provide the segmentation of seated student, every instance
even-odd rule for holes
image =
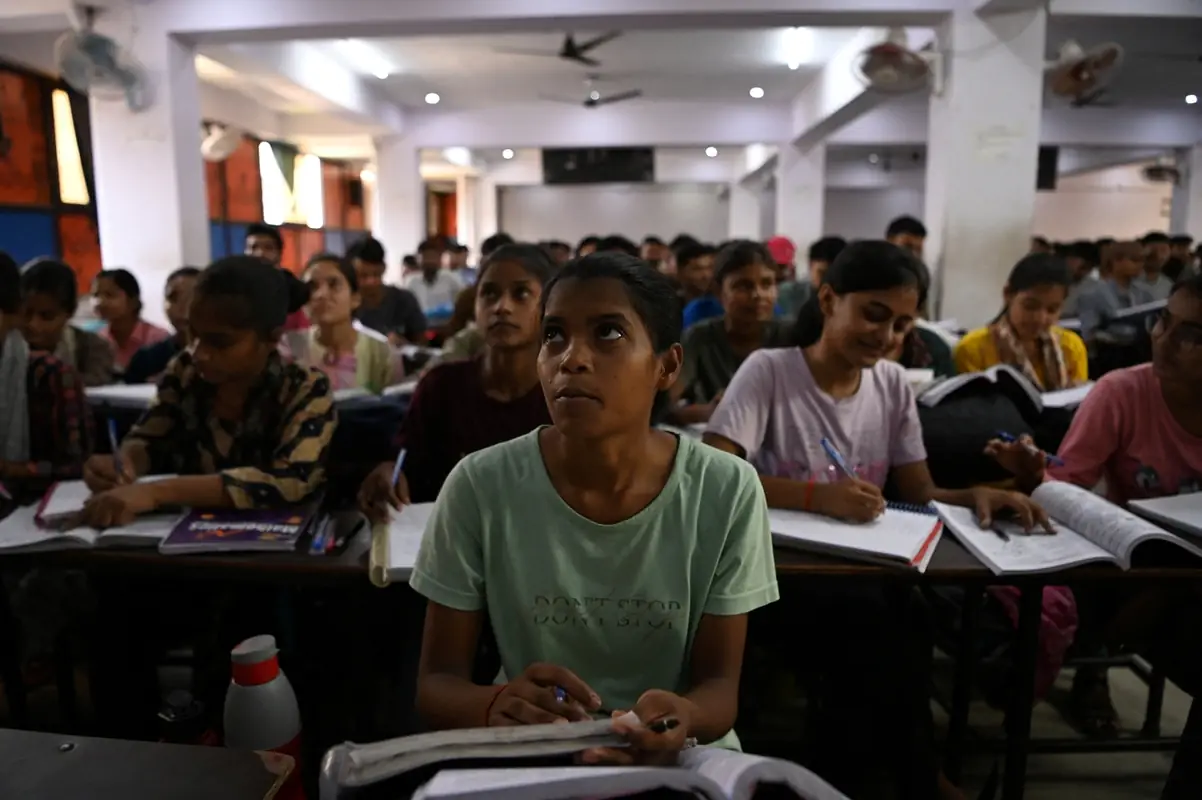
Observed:
[[[77,278],[75,272],[65,263],[40,258],[26,266],[21,275],[22,317],[22,330],[31,350],[53,354],[60,361],[72,367],[84,387],[111,385],[114,381],[114,352],[110,343],[98,335],[69,324],[77,309]]]
[[[831,263],[848,244],[845,238],[837,236],[827,236],[818,240],[811,245],[808,251],[808,269],[806,277],[795,280],[796,288],[792,290],[796,296],[784,298],[782,286],[782,298],[778,301],[788,319],[795,320],[801,308],[821,283],[823,276]]]
[[[1153,301],[1153,295],[1137,282],[1143,271],[1144,248],[1139,242],[1123,241],[1112,244],[1106,251],[1102,279],[1082,290],[1078,298],[1078,314],[1081,325],[1080,334],[1087,343],[1093,341],[1104,325],[1108,335],[1124,339],[1134,338],[1135,332],[1126,325],[1105,325],[1118,311]]]
[[[998,512],[1012,508],[1028,526],[1047,520],[1037,506],[1021,494],[988,488],[949,490],[936,487],[930,477],[914,395],[901,368],[886,359],[913,324],[928,290],[928,273],[918,260],[897,246],[878,240],[851,243],[831,264],[817,290],[803,308],[796,327],[796,347],[753,352],[737,371],[709,423],[703,440],[719,449],[746,458],[757,468],[770,507],[806,511],[861,523],[877,518],[885,508],[884,487],[888,481],[898,501],[924,505],[933,500],[974,508],[984,525]],[[862,796],[867,761],[877,760],[891,774],[903,796],[935,797],[936,775],[928,693],[930,646],[918,633],[904,637],[909,603],[886,590],[832,590],[806,594],[806,612],[819,638],[848,638],[847,630],[854,630],[854,647],[824,670],[824,748],[819,773],[851,796]],[[853,478],[836,473],[824,448],[824,438],[836,448],[855,472]],[[883,672],[878,666],[887,661],[897,666]],[[942,796],[958,796],[946,784]]]
[[[284,247],[283,239],[277,227],[261,222],[249,224],[246,231],[244,245],[244,254],[264,259],[280,270],[289,279],[290,283],[300,283],[293,273],[282,266]],[[309,322],[302,308],[289,315],[284,327],[284,332],[300,331],[308,328]],[[294,286],[288,291],[299,291]]]
[[[521,436],[551,420],[538,382],[537,363],[539,344],[539,303],[544,287],[556,270],[548,255],[535,244],[514,244],[497,249],[481,266],[476,305],[476,325],[483,332],[485,344],[480,356],[471,360],[440,364],[425,374],[418,383],[397,438],[399,447],[407,450],[399,485],[390,486],[393,463],[380,464],[365,482],[359,498],[365,511],[377,518],[385,512],[385,503],[433,502],[456,463],[472,452]]]
[[[168,278],[165,285],[164,311],[174,330],[174,335],[157,343],[140,348],[129,361],[124,376],[125,382],[130,384],[156,382],[172,358],[185,348],[189,340],[187,315],[191,302],[194,285],[201,271],[195,267],[183,267],[174,271]]]
[[[650,426],[654,408],[681,370],[680,311],[672,282],[640,260],[621,253],[598,253],[566,265],[546,289],[538,374],[554,423],[463,459],[448,478],[426,531],[410,583],[428,602],[418,676],[417,709],[435,729],[519,725],[586,719],[604,709],[633,710],[642,724],[626,728],[630,749],[585,751],[584,763],[671,764],[688,739],[736,749],[735,723],[748,613],[779,598],[766,507],[753,471],[736,460],[687,437],[677,437]],[[486,614],[494,631],[506,682],[482,687],[471,682],[474,656]],[[645,727],[658,719],[670,726],[661,734]]]
[[[583,237],[577,244],[575,250],[575,257],[580,258],[591,254],[596,251],[601,239],[598,235],[591,234]]]
[[[773,236],[764,243],[777,268],[777,280],[778,298],[776,306],[777,316],[793,321],[809,293],[809,286],[805,276],[797,275],[797,266],[795,262],[797,249],[792,240],[783,236]]]
[[[288,314],[302,307],[308,296],[303,283],[288,281],[282,272],[256,257],[237,256],[220,259],[205,269],[197,283],[189,317],[193,345],[174,359],[159,384],[156,401],[121,443],[119,474],[113,456],[93,456],[86,465],[84,478],[94,494],[84,507],[85,522],[98,528],[127,523],[138,515],[169,506],[255,509],[305,501],[316,492],[324,480],[324,459],[337,421],[329,381],[320,371],[282,362],[277,347]],[[141,484],[131,483],[138,476],[171,473],[182,477]]]
[[[1081,296],[1091,291],[1099,279],[1093,274],[1101,261],[1102,249],[1096,244],[1086,240],[1071,243],[1064,259],[1067,264],[1072,283],[1061,310],[1061,316],[1067,318],[1076,318],[1079,313],[1078,304]]]
[[[700,298],[712,296],[715,250],[712,246],[698,242],[690,241],[672,251],[676,277],[680,287],[679,294],[682,304],[687,305]]]
[[[669,392],[673,406],[667,418],[673,423],[685,425],[706,421],[738,368],[749,354],[763,347],[781,347],[789,343],[791,324],[773,317],[777,288],[777,266],[766,247],[754,241],[738,241],[726,245],[716,256],[714,281],[725,313],[722,317],[703,321],[688,329],[683,338],[684,360],[681,375]],[[682,399],[690,403],[683,407],[675,407]]]
[[[1068,388],[1084,383],[1088,378],[1088,356],[1084,343],[1077,334],[1055,325],[1072,280],[1067,265],[1055,255],[1036,254],[1023,257],[1011,271],[1003,291],[1004,307],[996,319],[988,326],[971,331],[959,342],[954,354],[957,370],[962,373],[983,371],[997,364],[1006,364],[1016,368],[1043,392]]]
[[[434,311],[451,310],[456,296],[464,287],[462,280],[454,273],[441,268],[443,245],[435,239],[428,239],[419,245],[418,252],[420,272],[406,277],[403,284],[405,289],[413,294],[417,299],[423,312],[429,315]]]
[[[281,344],[281,352],[295,363],[324,372],[334,390],[361,388],[375,395],[405,379],[402,360],[384,336],[354,322],[353,313],[360,300],[356,272],[345,260],[331,253],[319,253],[309,259],[303,274],[310,291],[307,313],[312,325],[299,336],[289,335]]]
[[[17,502],[33,500],[45,491],[53,481],[79,478],[91,445],[90,417],[78,378],[72,367],[46,352],[35,351],[29,347],[20,330],[22,319],[21,276],[13,259],[0,250],[0,483]],[[0,497],[0,510],[6,501]]]
[[[1064,465],[1051,467],[1046,476],[1092,489],[1104,480],[1107,499],[1122,506],[1131,500],[1202,491],[1202,405],[1196,400],[1202,392],[1202,277],[1178,284],[1152,330],[1152,363],[1112,371],[1101,378],[1078,410],[1057,454]],[[1144,630],[1127,639],[1107,637],[1123,603],[1132,599],[1127,593],[1074,586],[1081,618],[1076,641],[1079,649],[1101,651],[1117,643],[1155,641],[1153,651],[1167,660],[1154,665],[1196,698],[1202,686],[1196,679],[1202,659],[1182,664],[1183,647],[1168,645],[1173,629],[1197,643],[1202,614],[1196,602],[1175,603],[1177,622],[1167,619],[1148,622],[1161,627],[1163,638],[1149,637]],[[1078,727],[1093,735],[1114,735],[1119,728],[1104,669],[1078,667],[1066,712]],[[1044,456],[1030,457],[1021,445],[1007,446],[995,441],[990,451],[1030,489],[1044,480]],[[1202,766],[1202,706],[1196,702],[1190,720],[1199,739],[1188,757],[1184,745],[1174,764],[1174,775]],[[1173,797],[1202,797],[1202,774],[1194,774],[1193,793]],[[1187,623],[1198,626],[1187,632]]]
[[[142,319],[141,314],[143,306],[138,281],[132,273],[124,269],[99,271],[93,283],[93,307],[97,317],[106,323],[99,334],[113,346],[115,371],[122,374],[133,355],[141,348],[170,338],[171,334],[164,329]]]
[[[355,269],[359,288],[360,302],[355,311],[355,317],[361,324],[386,336],[394,346],[423,343],[427,322],[417,298],[410,292],[384,283],[385,263],[385,252],[381,243],[369,236],[352,244],[347,252],[347,258]]]
[[[1135,279],[1134,283],[1151,295],[1153,300],[1165,300],[1173,289],[1173,280],[1163,272],[1171,258],[1171,246],[1169,237],[1162,232],[1154,231],[1145,235],[1140,241],[1144,249],[1144,267],[1143,274]]]

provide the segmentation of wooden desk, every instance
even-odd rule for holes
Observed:
[[[93,800],[260,800],[270,796],[280,779],[266,768],[263,758],[255,752],[206,747],[160,744],[0,729],[0,797],[24,800],[71,800],[78,797]],[[291,771],[290,758],[274,759]]]

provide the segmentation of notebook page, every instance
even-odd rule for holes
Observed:
[[[774,536],[786,542],[817,545],[824,551],[846,551],[885,556],[909,564],[919,553],[931,535],[937,520],[931,516],[890,509],[876,519],[866,524],[854,524],[811,513],[774,509],[769,510],[770,525]]]
[[[1133,500],[1129,505],[1143,515],[1198,536],[1202,536],[1202,491],[1193,493],[1145,500]]]
[[[166,538],[179,523],[185,515],[181,513],[170,512],[145,515],[137,518],[127,525],[108,528],[98,534],[96,541],[97,546],[120,542],[153,545],[157,544]]]
[[[1044,408],[1075,408],[1082,403],[1094,386],[1094,382],[1090,381],[1075,387],[1043,393],[1041,397]]]
[[[1032,498],[1041,505],[1050,516],[1116,556],[1124,567],[1130,567],[1132,551],[1141,541],[1152,539],[1171,541],[1200,556],[1202,551],[1182,539],[1082,488],[1065,482],[1047,481],[1032,493]]]
[[[48,521],[71,516],[81,511],[92,493],[83,480],[74,480],[55,483],[40,510],[40,516]],[[175,474],[146,475],[137,479],[136,483],[146,483],[179,477]]]
[[[1116,557],[1062,523],[1058,523],[1056,535],[1026,534],[1019,525],[1011,523],[997,523],[990,529],[980,529],[974,510],[936,503],[940,514],[955,537],[996,575],[1050,572],[1094,562],[1115,563]],[[995,530],[1004,531],[1009,538],[1004,541]]]
[[[806,800],[848,800],[847,797],[813,773],[801,766],[790,762],[713,747],[699,746],[682,751],[679,761],[680,766],[697,773],[718,785],[726,796],[732,800],[750,800],[755,783],[761,781],[788,783]]]
[[[728,800],[727,796],[692,773],[674,768],[618,767],[591,767],[502,768],[484,769],[441,770],[414,795],[414,800],[447,800],[485,798],[533,800],[556,800],[567,797],[601,798],[628,796],[660,788],[669,788],[709,800]]]
[[[36,523],[36,506],[18,507],[0,522],[0,552],[25,548],[34,549],[51,549],[60,544],[73,544],[77,546],[80,541],[88,545],[93,544],[97,535],[96,531],[85,529],[65,533],[43,529]]]
[[[388,532],[389,554],[387,567],[390,577],[395,580],[407,580],[414,566],[426,527],[435,507],[435,503],[421,503],[407,506],[400,512],[391,509]]]

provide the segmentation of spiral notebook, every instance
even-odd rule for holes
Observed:
[[[775,544],[784,546],[925,572],[941,537],[943,522],[932,507],[889,503],[883,515],[868,523],[856,524],[805,512],[769,509],[769,518]]]

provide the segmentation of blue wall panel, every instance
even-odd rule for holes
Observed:
[[[229,248],[226,239],[226,232],[224,224],[220,222],[210,221],[210,237],[211,259],[215,260],[229,254]]]
[[[39,256],[59,257],[54,217],[48,212],[9,210],[0,207],[0,249],[8,253],[19,265]]]

